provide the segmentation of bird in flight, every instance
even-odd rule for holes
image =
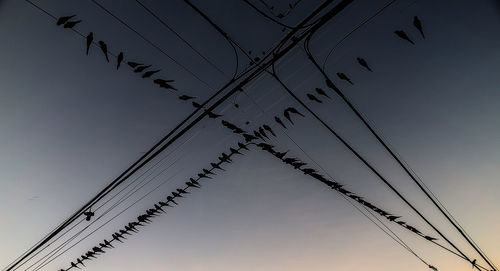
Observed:
[[[117,70],[119,69],[122,62],[124,58],[124,56],[123,52],[120,52],[118,56],[117,57],[117,64],[116,68]]]
[[[398,37],[407,41],[413,45],[415,44],[403,30],[397,30],[393,32],[398,36]]]
[[[57,26],[64,24],[77,15],[72,15],[70,16],[62,16],[57,19],[56,25],[59,25]]]
[[[100,39],[98,43],[103,53],[104,54],[107,61],[108,62],[109,62],[108,51],[106,43],[101,40]]]
[[[282,126],[284,129],[288,129],[286,127],[279,117],[275,116],[275,122]]]
[[[419,31],[424,39],[425,39],[425,36],[423,30],[422,24],[420,20],[417,16],[414,16],[413,24]]]
[[[328,98],[330,98],[323,89],[319,88],[315,88],[316,93],[322,96],[324,96]]]
[[[89,53],[89,50],[91,45],[93,41],[93,32],[91,32],[87,35],[86,40],[86,55],[90,54]]]
[[[371,68],[369,66],[365,59],[358,57],[357,56],[357,60],[359,64],[368,70],[368,71],[373,72]]]
[[[322,101],[320,100],[314,95],[310,93],[306,93],[308,94],[306,95],[309,99],[310,100],[318,103],[322,103]]]
[[[184,101],[189,100],[194,98],[194,97],[186,95],[183,95],[179,96],[179,99]]]
[[[162,70],[159,69],[157,70],[149,71],[145,72],[142,76],[142,78],[149,78],[156,73]]]
[[[354,85],[354,84],[349,77],[346,77],[348,76],[343,73],[339,72],[337,73],[336,73],[339,79],[344,80],[348,82],[352,85]]]

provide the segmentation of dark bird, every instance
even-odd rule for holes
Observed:
[[[77,15],[72,15],[70,16],[63,16],[58,18],[56,24],[57,25],[59,26],[60,25],[64,24],[72,18],[76,16]]]
[[[168,80],[160,79],[156,79],[153,81],[156,85],[157,84],[162,88],[170,89],[174,90],[178,90],[170,84],[169,83],[176,81],[174,80]],[[187,97],[189,97],[188,95]]]
[[[184,101],[189,100],[194,98],[194,97],[186,95],[182,95],[178,97],[179,99]]]
[[[283,159],[283,158],[287,153],[288,151],[284,152],[278,152],[274,155],[278,158],[281,159]]]
[[[405,226],[406,224],[406,222],[402,221],[397,221],[395,222],[402,226]]]
[[[213,167],[211,168],[218,169],[224,171],[226,171],[224,169],[219,166],[220,165],[212,162],[209,164]]]
[[[224,115],[217,114],[212,112],[208,110],[205,110],[205,111],[207,114],[209,118],[215,119],[220,117]]]
[[[103,53],[104,54],[107,61],[108,63],[109,61],[107,47],[106,43],[101,40],[98,43]]]
[[[159,202],[160,206],[164,206],[171,207],[167,202],[159,201],[158,204]]]
[[[104,239],[104,243],[108,246],[112,248],[114,248],[114,247],[108,240]]]
[[[200,188],[200,186],[196,185],[191,182],[186,182],[185,184],[189,187]]]
[[[160,205],[156,204],[154,206],[156,210],[160,211],[164,213],[166,213],[166,212]]]
[[[122,243],[124,242],[119,239],[121,238],[117,236],[115,232],[113,235],[112,233],[113,240],[116,240]]]
[[[299,162],[294,162],[296,163],[292,163],[292,165],[295,169],[299,169],[301,167],[305,165],[307,165],[307,163]]]
[[[99,253],[105,253],[105,251],[100,248],[96,246],[94,246],[93,249],[94,252]]]
[[[195,179],[191,178],[190,179],[191,183],[195,184],[196,185],[200,186],[199,181],[198,183]]]
[[[405,40],[414,45],[414,43],[403,30],[397,30],[393,32],[400,38]]]
[[[121,234],[132,235],[132,234],[124,230],[122,230],[120,229],[119,231]]]
[[[252,135],[244,133],[243,135],[244,137],[246,142],[250,142],[254,140],[257,140],[258,138]]]
[[[167,196],[167,201],[171,202],[177,205],[179,204],[175,202],[173,197],[171,196]]]
[[[280,125],[285,129],[286,129],[286,127],[279,117],[275,116],[275,122],[276,122]]]
[[[283,158],[283,162],[284,162],[291,165],[292,163],[299,162],[299,160],[295,158],[285,158],[284,160]]]
[[[297,114],[303,117],[305,117],[305,115],[304,115],[297,110],[297,109],[293,107],[289,107],[285,109],[287,110],[285,111],[291,112],[289,113]]]
[[[199,173],[198,172],[198,176],[201,180],[201,178],[204,178],[213,179],[205,174]]]
[[[414,16],[413,24],[419,31],[424,39],[425,39],[425,36],[423,30],[422,24],[418,17],[416,16]]]
[[[431,265],[428,265],[429,268],[435,271],[437,271],[439,270],[435,267]]]
[[[237,150],[231,147],[230,150],[231,154],[238,154],[242,155],[242,153],[241,153]]]
[[[473,268],[476,267],[476,259],[474,259],[471,263]]]
[[[171,192],[172,195],[177,198],[177,197],[182,198],[183,196],[179,193],[175,192]]]
[[[311,168],[305,168],[301,170],[304,174],[309,174],[316,173],[316,170]]]
[[[97,258],[93,255],[96,254],[90,251],[88,251],[85,255],[90,258]]]
[[[315,88],[316,93],[322,96],[324,96],[328,98],[330,98],[323,89],[319,88]]]
[[[424,236],[424,238],[430,241],[434,241],[438,239],[433,237],[428,236]]]
[[[238,142],[238,147],[241,149],[249,150],[246,145],[240,142]]]
[[[143,64],[135,62],[129,61],[127,63],[131,68],[135,68],[138,66],[144,65]]]
[[[401,217],[402,216],[398,216],[390,215],[392,216],[388,216],[387,219],[391,221],[395,221],[397,219]]]
[[[211,171],[204,168],[202,169],[204,174],[208,175],[212,174],[213,175],[217,175],[215,173],[211,172]]]
[[[91,32],[87,35],[86,40],[86,55],[88,55],[90,47],[93,41],[93,32]]]
[[[84,255],[81,255],[82,260],[91,260],[91,259]]]
[[[76,25],[82,22],[82,20],[78,20],[76,21],[69,21],[65,23],[63,27],[66,28],[70,28],[70,29],[74,27]]]
[[[348,82],[352,85],[354,85],[354,83],[343,73],[337,72],[339,73],[336,73],[339,79],[340,78],[342,80],[344,80]]]
[[[71,267],[72,267],[76,268],[81,269],[81,268],[77,266],[74,262],[71,262]]]
[[[124,56],[123,52],[120,52],[118,56],[117,57],[117,64],[116,68],[117,70],[119,69],[122,62],[124,58]]]
[[[152,66],[153,65],[142,65],[144,66],[140,66],[134,69],[135,74],[136,73],[140,73],[144,71],[146,69]]]
[[[308,94],[306,96],[310,99],[308,100],[314,101],[318,103],[322,103],[322,101],[317,98],[317,97],[310,93],[306,93]]]
[[[199,109],[200,107],[201,109],[201,104],[198,103],[194,101],[192,101],[192,106]]]
[[[77,264],[80,264],[85,267],[85,265],[82,260],[83,259],[79,259],[78,257],[77,262]]]
[[[162,70],[159,69],[157,70],[149,71],[145,72],[142,76],[142,78],[149,78],[156,73]]]
[[[262,127],[259,127],[259,134],[260,134],[268,139],[269,139],[269,138]]]
[[[272,129],[271,128],[271,127],[265,124],[264,123],[263,128],[268,131],[275,137],[276,137],[276,135]]]
[[[371,68],[369,66],[365,59],[358,57],[357,56],[357,60],[359,64],[368,70],[368,71],[373,72]]]
[[[291,117],[288,110],[285,110],[284,113],[283,112],[285,118],[293,124],[294,124],[292,120],[291,121]]]
[[[219,161],[220,160],[224,162],[230,162],[232,161],[228,155],[223,152],[221,155],[221,157],[219,157]]]
[[[83,213],[86,217],[86,221],[90,221],[92,216],[96,215],[93,213],[95,212],[89,211]]]
[[[179,189],[179,188],[175,190],[181,194],[187,194],[191,193],[189,192],[184,189]]]
[[[254,136],[259,138],[263,140],[264,142],[265,140],[265,139],[258,131],[254,130],[253,132]]]
[[[235,128],[234,130],[233,128],[233,133],[240,134],[244,133],[245,131],[239,128]]]

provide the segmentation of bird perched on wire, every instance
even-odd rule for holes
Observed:
[[[140,73],[144,71],[146,69],[152,66],[153,65],[144,65],[140,66],[134,69],[135,74],[136,73]]]
[[[194,97],[186,95],[182,95],[178,97],[179,99],[184,101],[192,99],[194,99]]]
[[[86,40],[86,55],[88,55],[90,47],[93,41],[93,32],[91,32],[87,35]]]
[[[428,265],[429,268],[435,271],[437,271],[439,270],[435,267],[431,265]]]
[[[299,116],[305,117],[305,115],[304,115],[297,110],[297,109],[293,107],[289,107],[285,109],[287,111],[291,113],[301,115]]]
[[[271,127],[265,124],[264,123],[263,128],[269,132],[275,137],[276,137],[276,134],[274,132],[271,128]]]
[[[75,21],[69,21],[65,23],[63,27],[66,28],[71,28],[69,29],[73,28],[73,27],[81,22],[82,22],[82,20],[79,20]]]
[[[249,150],[246,145],[240,142],[238,142],[238,147],[241,149]]]
[[[146,71],[142,76],[142,78],[148,78],[155,74],[156,73],[162,70],[159,69],[158,70]]]
[[[98,43],[101,49],[101,50],[105,56],[105,57],[107,61],[108,62],[109,62],[108,51],[106,43],[101,40],[99,40]]]
[[[310,100],[318,103],[322,103],[322,101],[320,100],[314,95],[310,93],[307,93],[306,95],[308,98]]]
[[[324,96],[330,99],[330,98],[323,89],[319,88],[315,88],[316,93],[322,96]]]
[[[361,58],[362,57],[357,57],[357,62],[362,66],[368,70],[368,71],[373,72],[371,68],[369,66],[365,59]]]
[[[413,45],[415,44],[403,30],[397,30],[393,32],[400,38],[407,41]]]
[[[71,15],[69,16],[62,16],[57,19],[56,24],[57,26],[62,25],[69,21],[71,19],[77,15]]]
[[[416,16],[414,16],[413,24],[419,31],[424,39],[425,39],[425,36],[423,30],[422,24],[418,17]]]
[[[117,70],[119,69],[122,62],[124,58],[124,56],[123,52],[120,52],[118,56],[117,57],[117,64],[116,68]]]
[[[348,76],[343,73],[339,72],[337,72],[336,75],[337,75],[339,79],[344,80],[348,82],[352,85],[354,85],[354,84]]]
[[[284,129],[288,129],[286,127],[279,117],[275,116],[275,122],[282,126]]]
[[[269,139],[269,138],[265,132],[266,131],[262,128],[264,127],[259,127],[259,134],[260,134],[268,139]]]
[[[208,110],[205,110],[205,111],[207,114],[209,118],[216,119],[224,115],[217,114],[212,112]]]
[[[127,63],[131,68],[135,69],[136,67],[144,65],[145,64],[129,61]]]
[[[174,90],[178,90],[169,83],[171,83],[175,81],[175,80],[156,79],[155,79],[153,82],[158,85],[161,87],[159,88],[164,88]],[[189,97],[191,96],[186,96]]]

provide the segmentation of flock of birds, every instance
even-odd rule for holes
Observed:
[[[183,198],[191,192],[187,191],[192,188],[201,188],[200,180],[213,178],[211,177],[217,174],[215,170],[225,171],[221,166],[224,162],[228,164],[232,162],[231,156],[235,155],[243,155],[242,150],[249,150],[248,145],[250,145],[254,137],[245,138],[247,143],[238,142],[236,147],[229,147],[229,154],[223,153],[218,157],[218,161],[209,163],[211,167],[202,169],[195,178],[190,178],[189,181],[185,182],[186,187],[178,188],[166,197],[165,200],[159,201],[151,208],[146,210],[143,214],[139,215],[135,221],[130,222],[121,229],[113,233],[110,240],[105,239],[97,245],[92,248],[75,260],[70,263],[70,267],[66,269],[60,269],[60,271],[67,271],[73,268],[81,269],[81,266],[85,267],[85,261],[89,261],[106,252],[105,250],[113,249],[115,247],[111,244],[117,241],[123,243],[127,235],[131,235],[138,232],[141,226],[143,227],[152,222],[152,219],[166,212],[165,207],[172,207],[178,204],[177,199]],[[94,214],[90,211],[86,211],[87,214],[92,213],[91,218]],[[89,221],[91,219],[87,217]]]

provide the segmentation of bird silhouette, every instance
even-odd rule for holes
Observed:
[[[239,128],[235,128],[234,130],[233,128],[233,133],[240,134],[244,133],[245,131]]]
[[[170,84],[169,83],[176,81],[174,80],[157,79],[156,78],[153,82],[156,84],[157,84],[162,88],[170,89],[174,90],[178,90]],[[189,97],[188,95],[187,97]]]
[[[288,129],[286,127],[279,117],[275,116],[275,122],[282,126],[284,129]]]
[[[167,196],[167,201],[170,202],[174,203],[174,204],[178,205],[179,204],[175,202],[173,197],[171,196]]]
[[[216,119],[224,115],[214,113],[208,110],[205,110],[206,114],[207,112],[208,117],[212,119]]]
[[[166,212],[160,205],[156,204],[154,206],[156,210],[160,211],[164,213],[166,213]]]
[[[128,235],[132,235],[132,234],[124,230],[119,229],[121,230],[118,231],[122,234]]]
[[[207,174],[198,173],[198,175],[199,179],[204,178],[213,179],[211,177],[206,175]]]
[[[373,72],[371,68],[369,66],[365,59],[358,57],[357,56],[357,60],[359,64],[368,70],[368,71]]]
[[[438,239],[433,237],[428,236],[424,236],[424,238],[430,241],[434,241]]]
[[[278,158],[281,159],[283,159],[283,157],[289,152],[287,151],[283,152],[278,152],[274,155]]]
[[[235,149],[231,147],[230,150],[231,154],[238,154],[242,155],[242,153]]]
[[[117,57],[117,64],[116,68],[117,70],[119,69],[122,62],[124,58],[124,56],[123,52],[120,52],[118,56]]]
[[[417,16],[414,16],[413,24],[419,31],[424,39],[425,39],[425,36],[423,30],[422,24],[420,20]]]
[[[193,103],[191,103],[193,107],[197,108],[198,109],[202,107],[201,104],[198,103],[194,101],[191,102]]]
[[[90,221],[92,216],[96,215],[93,213],[95,212],[93,212],[89,210],[90,211],[87,211],[83,213],[86,217],[86,221]]]
[[[259,138],[252,135],[244,133],[243,135],[245,140],[245,142],[250,142],[254,140],[256,140]]]
[[[200,186],[196,185],[191,182],[185,182],[185,184],[189,187],[200,188]]]
[[[134,69],[135,68],[139,66],[141,66],[145,64],[129,61],[127,63],[130,67]]]
[[[119,235],[118,237],[116,233],[114,233],[113,235],[112,233],[113,240],[116,240],[122,243],[124,242],[122,240],[121,242]]]
[[[134,69],[135,74],[136,73],[140,73],[144,71],[146,69],[152,66],[153,65],[144,65],[140,66]]]
[[[263,128],[269,132],[275,137],[276,137],[276,134],[274,132],[271,128],[271,127],[265,124],[264,123]]]
[[[289,157],[291,158],[287,158],[283,159],[283,163],[284,162],[291,165],[293,163],[298,162],[300,161],[296,158]]]
[[[238,142],[238,147],[241,149],[249,150],[246,145],[240,142]]]
[[[161,206],[172,207],[166,202],[160,201],[157,203]]]
[[[63,27],[66,28],[72,29],[74,26],[82,22],[82,20],[78,20],[76,21],[69,21],[65,23]]]
[[[348,82],[352,85],[354,85],[354,84],[344,73],[338,72],[336,73],[339,79],[340,78],[342,80],[344,80]]]
[[[398,36],[398,37],[407,41],[413,45],[415,44],[403,30],[397,30],[393,32]]]
[[[330,98],[323,89],[319,88],[315,88],[316,93],[322,96],[324,96],[330,99]]]
[[[70,16],[62,16],[57,19],[56,25],[59,25],[57,26],[64,24],[77,15],[72,15]]]
[[[202,170],[204,174],[209,175],[217,175],[215,173],[211,172],[211,171],[204,168]]]
[[[232,161],[228,155],[223,152],[219,158],[219,160],[221,160],[223,162],[230,162]]]
[[[149,71],[145,72],[142,76],[142,78],[149,78],[156,73],[162,70],[159,69],[157,70]]]
[[[107,47],[106,43],[101,40],[98,43],[103,53],[104,54],[107,61],[108,63],[109,61]]]
[[[305,168],[300,170],[305,174],[307,174],[310,175],[308,174],[316,173],[316,170],[311,168]]]
[[[435,267],[431,265],[428,265],[429,269],[431,269],[435,271],[437,271],[439,270]]]
[[[171,192],[172,195],[176,198],[182,198],[185,197],[180,194],[181,193],[175,192]]]
[[[93,255],[96,254],[90,251],[88,251],[85,255],[90,258],[98,258]]]
[[[108,240],[104,239],[104,243],[108,246],[112,248],[114,248],[114,247]]]
[[[100,248],[96,246],[94,246],[93,249],[94,252],[99,253],[105,253],[105,251]]]
[[[297,114],[303,117],[305,117],[305,115],[304,115],[297,110],[297,109],[293,107],[289,107],[285,109],[287,110],[285,111],[291,112],[289,113]]]
[[[260,134],[268,139],[269,139],[269,138],[262,127],[259,127],[259,134]]]
[[[291,121],[291,117],[288,110],[285,110],[283,114],[285,118],[289,121],[290,121],[291,124],[294,124],[292,120]]]
[[[317,97],[310,93],[306,93],[308,94],[306,96],[312,101],[314,101],[318,103],[322,103],[322,101],[317,98]]]
[[[79,256],[83,259],[81,260],[92,260],[90,258],[84,255]]]
[[[296,162],[291,164],[295,169],[299,169],[301,167],[305,165],[307,165],[307,163],[300,162]]]
[[[199,182],[192,178],[190,178],[190,182],[196,185],[200,186]]]
[[[395,222],[402,226],[405,226],[406,224],[406,222],[402,221],[397,221]]]
[[[475,268],[476,266],[476,259],[475,259],[470,263],[472,264],[472,268]]]
[[[224,171],[226,171],[224,169],[219,166],[220,165],[212,162],[209,164],[213,167],[211,168],[218,169]]]
[[[86,55],[90,54],[89,53],[89,50],[91,45],[93,41],[93,32],[91,32],[87,35],[86,40]]]
[[[77,266],[74,262],[71,262],[71,267],[81,269],[81,268]]]
[[[184,101],[189,100],[194,98],[194,97],[186,95],[182,95],[178,97],[179,99]]]
[[[391,221],[395,221],[397,219],[401,217],[402,216],[396,216],[390,215],[392,216],[388,216],[387,219]]]
[[[265,141],[265,139],[258,131],[254,130],[253,132],[254,136],[259,138],[264,141]]]
[[[175,190],[181,194],[189,194],[191,193],[187,191],[184,189],[180,189],[178,188]]]

